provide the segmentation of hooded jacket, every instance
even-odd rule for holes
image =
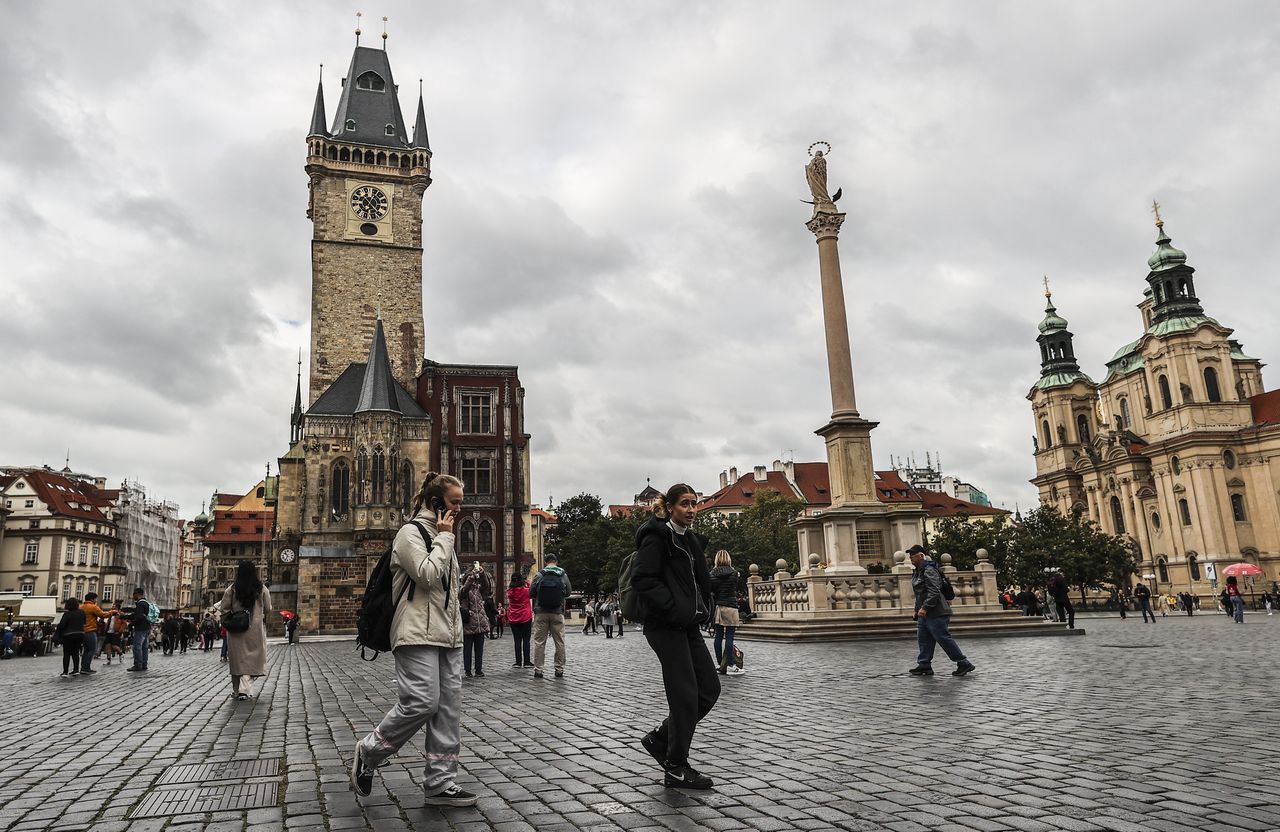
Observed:
[[[663,518],[652,517],[636,531],[637,553],[632,575],[632,588],[640,596],[645,625],[683,629],[697,624],[699,608],[708,615],[711,608],[711,581],[704,554],[707,539],[689,529],[682,535],[677,535]]]
[[[937,565],[933,561],[925,559],[912,573],[911,583],[915,599],[915,609],[922,610],[925,618],[937,618],[950,616],[952,612],[951,605],[943,594],[942,585],[942,576]]]
[[[738,605],[737,592],[739,580],[738,572],[730,566],[718,566],[710,570],[710,584],[712,592],[714,605],[718,607],[728,607],[737,609]]]
[[[450,532],[437,532],[435,511],[423,507],[413,519],[426,527],[433,537],[429,544],[412,523],[403,525],[393,541],[392,586],[395,597],[401,598],[392,621],[392,651],[402,646],[432,646],[446,648],[460,648],[463,643],[463,625],[459,608],[461,589],[460,569],[455,554],[455,535]],[[411,576],[416,584],[412,599],[406,592],[408,580]],[[446,579],[450,588],[447,594],[445,588]]]
[[[529,588],[529,596],[531,600],[534,614],[551,614],[557,612],[564,613],[565,605],[572,590],[569,578],[566,572],[556,564],[546,566],[536,574]],[[544,576],[547,572],[558,575],[562,583],[564,599],[559,610],[545,610],[538,607],[538,591]]]

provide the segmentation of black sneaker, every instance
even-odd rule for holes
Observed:
[[[534,679],[543,679],[545,674],[540,670],[535,670],[534,675]]]
[[[917,676],[929,676],[934,675],[934,672],[930,665],[919,665],[909,670],[909,674]]]
[[[476,670],[474,674],[474,676],[479,677],[485,677],[485,676],[484,672],[480,670]]]
[[[512,665],[513,668],[521,668],[525,666],[521,662],[517,662]]]
[[[555,678],[563,678],[565,674],[563,670],[557,670],[553,673]]]
[[[524,663],[523,667],[528,668],[533,668],[536,666],[531,662],[527,662],[525,663]]]
[[[80,671],[83,674],[95,674],[99,671],[91,669],[90,669],[84,669]]]
[[[350,776],[350,783],[354,791],[361,796],[369,796],[372,788],[374,769],[367,766],[364,762],[361,746],[358,742],[354,753]]]
[[[460,788],[456,784],[434,795],[426,795],[425,800],[426,805],[457,807],[467,807],[474,806],[478,800],[477,795]]]
[[[967,661],[965,661],[958,664],[958,666],[956,670],[952,672],[953,676],[961,677],[976,669],[974,665]]]
[[[665,776],[664,785],[668,787],[673,787],[705,790],[713,788],[713,781],[708,777],[699,773],[687,764],[674,766],[670,765],[664,765]]]
[[[128,673],[129,672],[137,672],[142,670],[144,669],[136,666],[134,666],[127,668]]]
[[[641,743],[645,750],[657,761],[659,765],[665,768],[666,754],[667,749],[666,744],[662,742],[656,730],[648,733],[642,737]]]

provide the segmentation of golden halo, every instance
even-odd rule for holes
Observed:
[[[832,149],[830,144],[822,139],[811,144],[808,149],[808,155],[812,158],[814,154],[814,148],[820,145],[825,145],[826,150],[824,155],[829,155]]]

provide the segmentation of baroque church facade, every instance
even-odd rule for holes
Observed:
[[[414,125],[405,124],[386,50],[356,46],[333,120],[328,120],[321,80],[306,141],[309,196],[307,215],[312,223],[312,310],[309,367],[305,398],[300,366],[288,452],[280,458],[275,543],[276,574],[296,576],[296,583],[272,588],[294,598],[303,632],[352,630],[369,573],[409,514],[411,501],[429,470],[462,478],[468,495],[457,528],[460,558],[480,562],[503,587],[509,572],[531,566],[537,554],[527,545],[529,502],[529,437],[524,431],[524,391],[515,366],[441,364],[424,358],[422,201],[431,181],[431,155],[421,90]]]
[[[1222,567],[1243,561],[1255,564],[1266,573],[1255,583],[1258,593],[1280,577],[1280,390],[1265,393],[1259,360],[1247,355],[1231,329],[1206,314],[1196,293],[1195,272],[1184,252],[1174,247],[1157,212],[1157,250],[1148,260],[1147,286],[1139,308],[1143,328],[1140,337],[1116,351],[1099,383],[1081,371],[1074,354],[1073,335],[1046,290],[1047,314],[1039,326],[1042,373],[1028,394],[1035,420],[1034,454],[1040,500],[1066,513],[1077,508],[1111,534],[1127,535],[1137,545],[1141,575],[1157,593],[1191,592],[1206,600],[1223,586]]]

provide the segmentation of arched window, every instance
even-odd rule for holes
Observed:
[[[1042,420],[1042,444],[1044,449],[1048,449],[1052,447],[1052,436],[1049,424],[1047,420]]]
[[[1171,468],[1174,475],[1180,475],[1181,469],[1179,456],[1173,455],[1170,460]]]
[[[360,505],[365,503],[366,487],[369,469],[368,462],[368,454],[362,446],[357,453],[356,470],[356,503]]]
[[[1206,367],[1203,372],[1205,386],[1208,399],[1209,402],[1221,402],[1222,400],[1216,370],[1211,367]]]
[[[1150,517],[1151,525],[1158,534],[1161,529],[1161,519],[1159,513],[1153,512]]]
[[[1085,414],[1077,414],[1077,431],[1080,442],[1086,444],[1090,441],[1090,434],[1089,430],[1088,419]]]
[[[346,460],[338,460],[333,464],[330,483],[330,501],[332,513],[337,516],[347,515],[349,509],[350,495],[350,468]]]
[[[1222,455],[1224,467],[1228,469],[1233,469],[1236,467],[1237,461],[1235,454],[1230,450],[1228,449],[1223,451]]]
[[[1110,499],[1111,512],[1116,534],[1122,534],[1126,532],[1123,509],[1120,499],[1116,496],[1112,496]]]
[[[460,551],[464,554],[475,554],[477,550],[477,537],[475,524],[472,520],[468,519],[462,522],[460,532]]]
[[[1242,522],[1246,521],[1246,516],[1243,496],[1239,493],[1230,495],[1231,508],[1234,522]]]
[[[1124,397],[1119,400],[1121,420],[1122,420],[1122,427],[1129,430],[1132,426],[1131,415],[1127,397]]]
[[[331,160],[338,160],[338,149],[334,146],[328,146],[326,153],[326,157]]]
[[[1200,581],[1202,578],[1201,569],[1198,560],[1198,556],[1194,553],[1189,552],[1187,558],[1190,577],[1192,581]]]
[[[381,504],[385,502],[386,467],[385,452],[381,446],[376,446],[373,453],[372,476],[372,503]]]
[[[340,150],[339,159],[341,161],[350,161],[350,149],[345,147]]]
[[[490,554],[494,553],[494,525],[490,520],[485,520],[480,523],[478,532],[477,545],[477,551],[481,553]]]
[[[407,459],[402,463],[400,476],[401,482],[401,504],[404,511],[408,513],[411,509],[412,501],[415,495],[412,465]]]
[[[358,89],[381,92],[385,91],[386,85],[384,79],[374,71],[367,71],[359,76],[356,81],[356,85]]]
[[[1168,409],[1173,405],[1168,378],[1164,375],[1158,376],[1158,385],[1163,409]]]
[[[1157,568],[1158,578],[1161,583],[1168,583],[1169,581],[1167,563],[1166,559],[1162,556],[1157,561]]]
[[[1184,526],[1188,526],[1192,525],[1191,515],[1188,502],[1186,499],[1180,499],[1178,503],[1181,521]]]

